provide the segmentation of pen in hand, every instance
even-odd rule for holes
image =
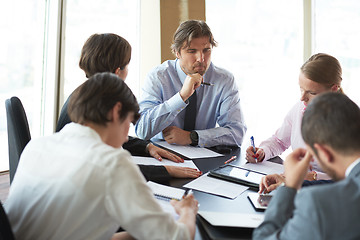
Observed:
[[[214,84],[205,82],[200,83],[203,85],[210,86],[214,86]]]
[[[186,189],[185,194],[184,192],[183,198],[184,198],[189,195],[192,194],[192,189]]]
[[[256,150],[254,141],[254,137],[252,135],[250,138],[252,147],[253,147],[254,154],[256,154]],[[256,164],[258,162],[256,156],[255,158]]]

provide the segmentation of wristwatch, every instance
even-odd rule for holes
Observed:
[[[198,145],[198,141],[199,139],[198,134],[197,132],[193,130],[193,131],[190,132],[190,134],[191,144],[189,145],[196,146]]]

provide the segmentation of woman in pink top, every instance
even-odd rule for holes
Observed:
[[[264,161],[279,155],[291,146],[293,150],[299,148],[305,148],[305,144],[302,138],[300,129],[302,117],[306,107],[318,94],[331,91],[336,92],[343,92],[341,88],[342,74],[342,70],[339,61],[335,58],[327,54],[319,53],[312,56],[302,65],[299,77],[299,83],[301,94],[300,102],[299,100],[295,105],[286,116],[282,125],[275,133],[272,137],[264,141],[256,149],[255,154],[252,146],[248,147],[246,151],[246,161],[254,163]],[[314,174],[312,179],[317,179]],[[314,169],[318,168],[315,163]]]

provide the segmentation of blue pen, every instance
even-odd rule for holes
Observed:
[[[250,138],[252,147],[253,147],[254,154],[256,154],[256,150],[254,141],[254,137],[252,135]],[[257,158],[255,158],[256,164],[257,162]]]

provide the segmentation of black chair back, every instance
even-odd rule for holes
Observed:
[[[0,236],[0,240],[13,240],[15,239],[13,234],[12,229],[5,211],[2,205],[1,200],[0,202]]]
[[[10,184],[11,184],[15,174],[19,162],[20,156],[23,150],[31,138],[27,117],[24,109],[20,99],[16,97],[11,98],[6,100],[5,103],[7,115],[8,144],[9,148],[9,156]]]

